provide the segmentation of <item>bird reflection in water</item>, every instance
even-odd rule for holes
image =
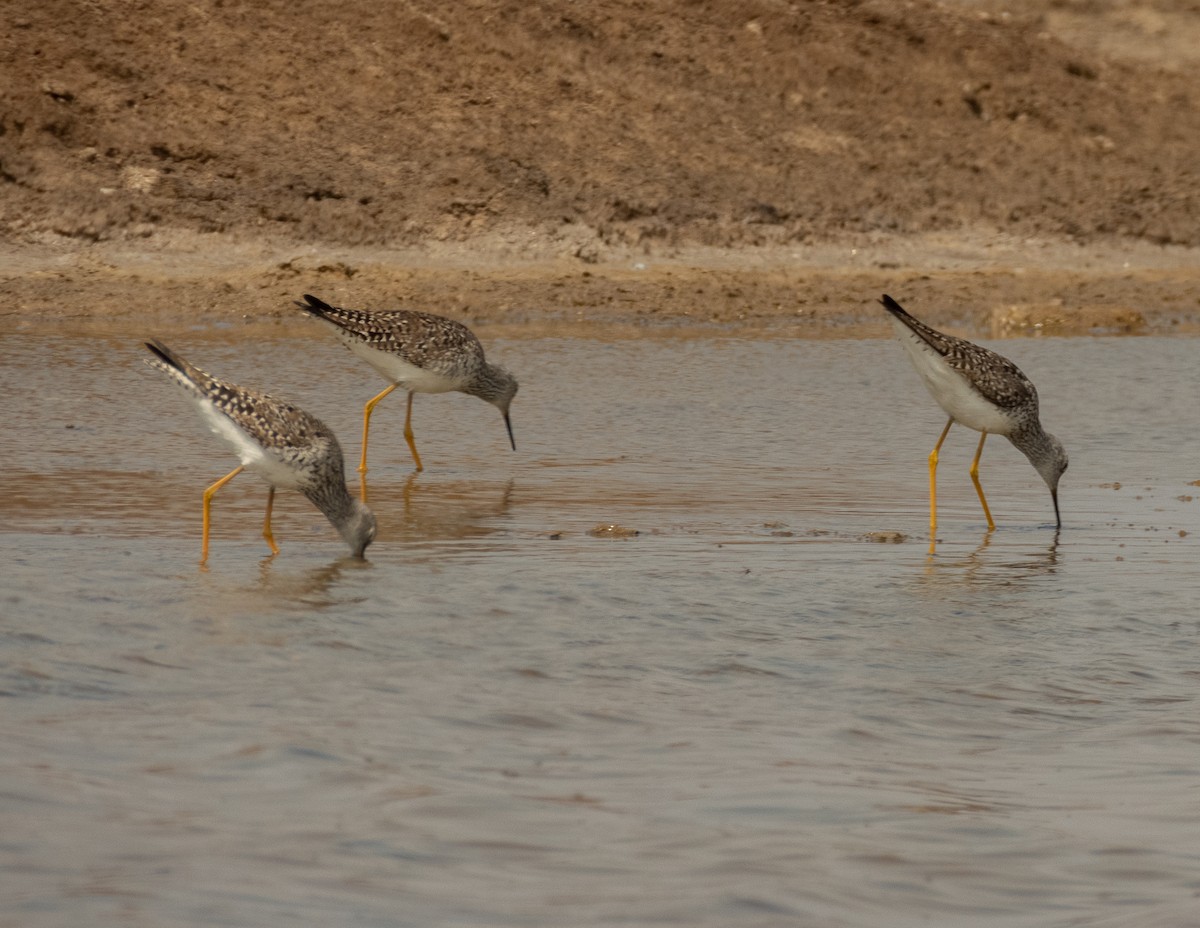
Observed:
[[[421,542],[482,539],[504,530],[499,521],[510,511],[516,480],[448,480],[440,476],[433,478],[414,472],[398,485],[377,485],[373,490],[368,487],[366,476],[362,475],[360,488],[362,500],[369,498],[380,511],[381,537],[384,542]]]
[[[944,554],[937,556],[937,540],[931,542],[925,562],[925,576],[936,579],[984,583],[1008,584],[1056,574],[1058,568],[1061,530],[1055,530],[1049,544],[1044,546],[1013,543],[1012,533],[1005,535],[1005,543],[992,547],[997,533],[988,530],[978,545],[966,555]]]
[[[281,600],[289,601],[307,611],[326,608],[345,603],[352,600],[336,593],[340,585],[358,571],[372,569],[372,561],[341,557],[328,563],[299,571],[295,570],[294,564],[279,563],[273,558],[264,558],[259,565],[257,593],[270,595],[276,604]]]

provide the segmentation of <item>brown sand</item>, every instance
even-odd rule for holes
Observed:
[[[479,323],[549,331],[777,331],[803,335],[883,328],[871,302],[886,290],[931,319],[997,335],[1028,331],[1194,331],[1200,318],[1195,257],[1200,246],[1200,18],[1191,2],[851,2],[584,3],[232,2],[13,0],[0,42],[4,74],[0,132],[0,326],[171,324],[290,318],[289,301],[306,292],[358,307],[416,305]]]

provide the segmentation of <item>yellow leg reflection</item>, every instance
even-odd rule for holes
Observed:
[[[978,468],[987,432],[983,432],[974,458],[970,468],[970,474],[985,514],[989,532],[994,531],[995,527],[978,475]]]
[[[930,487],[930,527],[931,535],[936,533],[937,522],[936,507],[936,471],[940,450],[954,421],[952,417],[947,423],[929,457]]]
[[[236,476],[243,471],[244,466],[238,466],[237,468],[207,488],[203,495],[202,542],[202,556],[200,561],[201,565],[206,563],[208,555],[211,518],[210,517],[211,500],[215,493]]]
[[[422,463],[415,444],[414,436],[411,425],[411,418],[414,393],[410,391],[408,395],[407,411],[404,432],[404,436],[409,447],[415,463],[417,472],[421,472],[423,469]]]
[[[404,504],[404,512],[406,518],[410,517],[413,499],[413,493],[417,478],[417,473],[412,473],[405,481],[402,490],[402,497]]]
[[[934,571],[938,569],[952,568],[957,569],[966,568],[966,575],[970,576],[973,572],[980,570],[984,565],[982,555],[990,545],[994,537],[994,532],[988,531],[984,535],[980,543],[975,550],[964,558],[958,559],[948,562],[943,561],[939,563],[936,557],[936,541],[931,541],[928,551],[925,572],[927,576],[934,576]]]
[[[275,487],[271,486],[269,490],[263,533],[264,538],[270,547],[273,555],[278,555],[279,549],[275,543],[271,529],[271,518],[275,491]]]
[[[367,452],[370,416],[376,405],[396,388],[399,384],[392,384],[365,404],[364,411],[364,420],[361,461],[358,470],[359,474],[365,474],[367,470]]]

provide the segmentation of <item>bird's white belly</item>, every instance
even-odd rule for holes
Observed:
[[[269,484],[278,488],[293,489],[300,487],[297,472],[279,460],[256,442],[234,422],[205,401],[198,401],[202,414],[212,431],[227,441],[233,448],[243,466],[258,475]]]
[[[947,367],[944,376],[930,376],[922,374],[927,386],[942,407],[956,422],[976,430],[1006,436],[1012,429],[1013,423],[1007,415],[984,397],[960,374]]]
[[[375,348],[360,341],[345,339],[345,342],[354,354],[371,366],[390,382],[400,384],[409,391],[423,393],[437,393],[448,392],[460,389],[465,383],[464,378],[448,376],[423,369],[412,364],[395,354]]]
[[[1007,436],[1012,430],[1014,423],[1010,417],[980,394],[963,375],[949,366],[944,359],[902,323],[894,319],[894,326],[901,341],[930,393],[949,416],[959,423],[975,430]]]

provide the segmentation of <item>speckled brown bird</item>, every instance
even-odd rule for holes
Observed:
[[[245,469],[257,474],[270,485],[263,534],[274,555],[279,552],[270,527],[275,488],[296,489],[305,495],[335,526],[356,557],[361,557],[376,535],[376,519],[366,504],[352,497],[346,486],[342,451],[334,434],[318,419],[288,402],[214,378],[182,358],[158,340],[144,343],[154,356],[146,363],[166,373],[192,397],[207,425],[233,447],[242,464],[205,490],[203,497],[202,564],[208,559],[211,499],[216,492]]]
[[[418,472],[424,469],[415,444],[411,423],[414,393],[439,393],[457,391],[481,398],[497,407],[502,414],[513,451],[515,445],[509,412],[510,404],[518,389],[517,380],[503,368],[488,363],[478,338],[465,326],[453,320],[428,313],[408,310],[366,311],[334,307],[311,295],[304,295],[305,302],[295,302],[301,309],[331,326],[345,345],[389,381],[390,385],[365,404],[360,474],[367,471],[367,449],[370,417],[374,407],[398,386],[408,391],[408,400],[404,434]]]
[[[880,302],[892,315],[893,327],[931,395],[951,417],[929,457],[930,479],[931,532],[936,530],[936,469],[939,452],[952,424],[956,422],[983,433],[969,471],[991,531],[995,525],[978,477],[979,462],[987,434],[993,433],[1005,436],[1024,454],[1045,481],[1051,493],[1057,527],[1061,528],[1058,494],[1059,479],[1068,466],[1068,456],[1061,442],[1043,429],[1040,421],[1038,393],[1034,385],[1011,361],[985,347],[939,332],[910,315],[892,297],[884,295]]]

